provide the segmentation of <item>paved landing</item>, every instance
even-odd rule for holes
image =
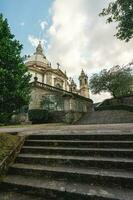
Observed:
[[[6,126],[0,127],[0,132],[7,132],[11,133],[18,132],[25,135],[35,133],[39,134],[40,133],[50,133],[54,134],[58,133],[59,129],[63,134],[66,133],[66,135],[68,131],[72,133],[81,132],[79,131],[86,133],[101,133],[106,132],[110,133],[114,132],[115,134],[116,130],[118,132],[122,132],[127,133],[132,132],[133,134],[133,123],[124,123],[122,124],[105,124],[87,125],[73,125],[55,124],[50,124],[32,125],[26,125],[10,126]]]

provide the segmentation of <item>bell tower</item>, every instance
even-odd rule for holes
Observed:
[[[77,93],[77,86],[73,79],[71,79],[70,87],[70,91],[74,93]]]
[[[86,98],[90,98],[89,92],[88,77],[84,72],[83,68],[79,77],[80,87],[80,95],[86,97]]]

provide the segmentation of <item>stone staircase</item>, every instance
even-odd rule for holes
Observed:
[[[95,111],[90,114],[90,113],[85,114],[76,124],[106,124],[123,123],[133,123],[133,112],[126,111],[122,110],[107,110],[103,111]]]
[[[84,200],[133,200],[133,134],[128,132],[107,132],[97,133],[93,132],[91,133],[86,131],[82,134],[81,131],[71,132],[68,129],[68,133],[56,133],[50,132],[46,134],[40,133],[28,136],[20,153],[16,159],[16,161],[10,168],[7,176],[2,185],[3,193],[0,194],[0,200],[35,200]]]

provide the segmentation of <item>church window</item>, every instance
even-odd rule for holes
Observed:
[[[85,84],[87,84],[87,79],[85,79]]]

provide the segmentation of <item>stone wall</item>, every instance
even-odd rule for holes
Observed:
[[[49,112],[49,117],[47,122],[50,123],[56,123],[61,122],[69,124],[72,124],[76,122],[82,118],[84,114],[83,112],[70,111],[64,112],[66,111],[52,111],[54,112]]]
[[[104,111],[96,111],[91,113],[90,115],[86,114],[85,115],[81,120],[80,120],[75,124],[113,124],[118,123],[116,124],[123,123],[133,123],[133,112],[131,112],[124,110],[104,110],[106,111],[102,110]]]
[[[133,106],[133,96],[129,97],[123,97],[122,100],[122,104],[126,105]]]
[[[41,109],[48,110],[49,112],[49,116],[53,116],[51,117],[49,117],[49,122],[62,122],[71,123],[75,122],[80,119],[83,115],[84,114],[91,111],[93,106],[93,104],[92,100],[89,99],[81,96],[77,94],[65,91],[66,90],[59,89],[46,85],[47,84],[34,83],[32,86],[31,101],[29,105],[29,110],[36,109]],[[47,97],[53,97],[55,96],[56,97],[51,108],[48,105],[47,107],[47,103],[42,103],[45,99]],[[58,98],[60,101],[61,102],[56,102],[56,98]],[[56,103],[61,104],[64,106],[57,105],[58,104]],[[55,107],[54,109],[54,104],[55,102]]]

